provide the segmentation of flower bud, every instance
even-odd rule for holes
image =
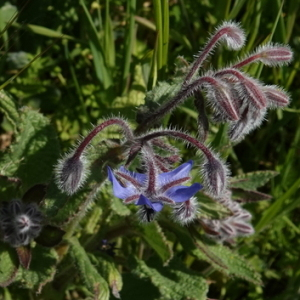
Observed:
[[[221,26],[217,28],[216,33],[216,35],[222,33],[223,35],[220,39],[226,44],[229,49],[237,50],[244,46],[245,40],[245,36],[244,32],[241,28],[238,23],[231,22],[225,21]]]
[[[293,53],[290,48],[290,47],[286,45],[273,44],[269,44],[263,46],[259,48],[258,49],[256,53],[258,56],[258,60],[262,62],[264,64],[270,66],[280,66],[284,64],[288,64],[292,59],[293,57]]]
[[[78,157],[73,155],[68,155],[59,161],[55,168],[56,177],[56,181],[59,188],[64,192],[69,195],[73,194],[81,187],[85,180],[87,171],[86,168],[86,162],[83,156]]]
[[[182,224],[186,224],[194,220],[196,216],[198,207],[198,203],[196,198],[194,197],[193,197],[188,200],[184,202],[176,204],[174,207],[173,212],[174,219],[178,222]]]
[[[266,114],[266,109],[260,109],[260,110],[250,106],[245,106],[242,113],[241,112],[241,116],[240,120],[231,123],[230,125],[228,134],[230,139],[234,142],[238,142],[242,140],[245,136],[246,135],[256,128],[260,126],[263,121]]]
[[[216,111],[225,119],[230,121],[234,121],[239,119],[238,107],[235,105],[236,103],[233,99],[232,92],[231,94],[230,86],[220,82],[221,83],[217,86],[213,86],[215,87],[210,86],[207,90],[207,98]]]
[[[273,108],[284,107],[288,105],[290,101],[289,96],[285,91],[278,87],[274,85],[270,86],[265,86],[263,87],[263,91],[265,94],[267,98],[268,104],[269,107]]]
[[[211,155],[203,165],[202,173],[204,181],[204,185],[208,192],[208,193],[214,197],[219,197],[225,192],[227,185],[227,177],[229,173],[227,166],[217,158]]]

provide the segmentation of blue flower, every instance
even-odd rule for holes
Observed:
[[[108,177],[113,185],[113,194],[117,197],[123,200],[125,204],[133,203],[144,206],[153,213],[161,211],[164,205],[164,204],[173,205],[187,201],[199,191],[202,187],[200,183],[195,183],[190,186],[180,185],[189,180],[189,173],[193,164],[191,160],[168,172],[159,173],[154,166],[152,171],[148,170],[145,174],[129,171],[123,167],[113,173],[110,167],[108,167]]]

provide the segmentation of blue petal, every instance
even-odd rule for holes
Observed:
[[[141,195],[139,199],[136,204],[137,205],[146,205],[150,207],[155,211],[158,212],[162,210],[163,206],[163,204],[159,202],[152,202],[146,197],[142,195]]]
[[[146,174],[139,173],[130,171],[128,170],[123,166],[121,166],[119,170],[122,171],[122,172],[127,174],[134,178],[134,179],[142,185],[146,182]]]
[[[169,189],[165,194],[174,201],[177,202],[183,202],[188,200],[197,192],[204,187],[202,185],[198,183],[194,183],[193,185],[189,186],[176,186]]]
[[[193,161],[191,160],[181,165],[175,169],[169,172],[164,172],[166,173],[159,174],[159,183],[162,185],[166,183],[167,182],[173,181],[186,177],[188,177],[193,165]]]
[[[125,199],[138,193],[138,192],[133,186],[123,187],[118,181],[112,171],[110,167],[107,167],[108,173],[108,179],[112,182],[113,186],[113,193],[116,197],[121,199]]]

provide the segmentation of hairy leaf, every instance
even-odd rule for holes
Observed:
[[[6,244],[0,242],[0,287],[4,287],[8,286],[11,282],[13,282],[16,276],[18,268],[18,260],[14,250]]]
[[[24,287],[30,289],[35,289],[36,293],[40,293],[44,285],[48,282],[52,281],[54,277],[56,271],[57,259],[57,255],[54,249],[45,248],[41,246],[37,245],[31,250],[32,258],[30,266],[28,270],[20,267],[17,276],[17,281]]]
[[[204,243],[199,238],[193,237],[191,232],[184,228],[177,225],[171,225],[164,221],[164,225],[168,227],[168,229],[174,233],[185,250],[190,254],[196,257],[200,260],[203,260],[211,264],[217,270],[229,275],[233,275],[239,277],[256,284],[261,284],[260,276],[245,260],[232,250],[225,246],[221,244],[217,244],[206,238]]]
[[[59,146],[54,128],[49,124],[49,120],[41,114],[28,108],[24,108],[21,114],[18,124],[20,131],[15,138],[15,143],[11,145],[10,152],[4,155],[0,163],[4,171],[3,175],[17,177],[21,179],[22,185],[25,190],[34,185],[34,184],[47,182],[50,178],[53,170],[53,165],[57,162],[59,151]]]
[[[264,185],[266,183],[272,178],[278,175],[278,172],[272,171],[259,171],[255,172],[252,172],[237,176],[236,176],[232,178],[230,183],[230,187],[235,188],[241,188],[247,190],[254,190],[259,187]]]
[[[171,248],[170,244],[167,240],[162,230],[162,229],[157,222],[153,222],[144,226],[139,226],[139,233],[142,235],[143,239],[147,242],[163,261],[164,265],[167,265],[172,258],[173,256],[173,252]]]
[[[17,124],[19,118],[19,114],[15,103],[11,96],[6,92],[4,90],[0,90],[0,111],[2,112],[13,127],[14,130],[16,130]]]
[[[199,192],[197,197],[199,201],[200,206],[199,209],[199,217],[211,218],[216,219],[221,219],[229,216],[233,213],[232,212],[224,206],[209,196]]]
[[[108,284],[102,276],[98,272],[94,265],[92,263],[84,249],[80,244],[77,238],[73,237],[69,239],[70,247],[70,254],[72,259],[77,267],[79,271],[80,276],[90,294],[93,295],[94,299],[104,300],[108,300],[110,295],[109,290]]]
[[[178,299],[205,300],[208,287],[205,279],[199,274],[193,271],[187,269],[178,261],[172,261],[167,269],[161,266],[156,268],[147,266],[147,264],[142,260],[138,260],[137,258],[131,257],[130,262],[131,267],[132,265],[133,272],[141,278],[146,278],[150,280],[154,286],[158,288],[164,300],[170,299],[171,300]]]
[[[102,255],[103,256],[97,255],[89,255],[91,261],[98,271],[105,279],[108,283],[111,289],[111,291],[115,298],[120,298],[120,296],[119,292],[121,291],[123,284],[122,277],[111,257]]]
[[[246,202],[253,202],[265,200],[268,200],[272,198],[273,197],[267,194],[255,191],[248,191],[243,189],[237,188],[232,188],[233,195],[233,199],[237,201],[245,203]]]

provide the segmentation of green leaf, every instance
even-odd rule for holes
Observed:
[[[30,268],[27,270],[23,268],[19,268],[19,272],[18,272],[16,281],[17,281],[24,287],[30,289],[36,289],[36,293],[40,293],[44,285],[48,282],[52,281],[56,272],[57,259],[57,255],[54,249],[45,248],[41,246],[37,245],[31,250],[32,259],[30,264]]]
[[[98,271],[105,279],[108,283],[111,289],[111,291],[115,298],[120,298],[120,296],[119,292],[121,291],[123,284],[122,277],[111,257],[107,256],[93,255],[89,255],[91,261]]]
[[[131,257],[129,262],[134,273],[138,275],[141,278],[146,278],[150,280],[154,286],[158,288],[164,300],[184,299],[205,300],[207,299],[206,296],[208,289],[206,281],[200,274],[193,271],[187,269],[178,261],[173,260],[170,264],[168,268],[163,268],[161,265],[155,268],[147,266],[145,262],[136,258]]]
[[[197,198],[200,205],[199,214],[198,214],[200,218],[202,217],[210,219],[212,218],[215,219],[221,219],[229,216],[233,213],[227,208],[218,202],[207,195],[203,194],[204,193],[199,193]]]
[[[48,247],[53,247],[57,245],[61,242],[63,237],[65,233],[66,232],[57,227],[51,225],[47,225],[43,227],[42,231],[39,236],[35,239],[36,242],[43,246]]]
[[[205,254],[205,260],[211,263],[214,267],[222,272],[224,272],[229,275],[233,275],[253,283],[257,285],[261,285],[262,283],[260,274],[255,271],[244,258],[227,247],[221,244],[215,244],[210,241],[206,241],[205,244],[200,240],[196,240],[195,244],[198,248],[193,251],[193,254],[200,258],[203,257],[203,252],[199,249],[203,249],[204,244],[207,250],[213,255],[219,259],[224,266],[226,266],[226,269],[217,264],[213,261],[211,261],[209,257]]]
[[[22,198],[22,201],[25,203],[31,203],[33,202],[39,205],[42,200],[44,199],[46,192],[47,186],[44,184],[37,184],[33,186],[25,192]]]
[[[75,39],[72,36],[66,35],[60,32],[50,29],[46,27],[32,24],[23,24],[21,25],[17,23],[14,23],[13,26],[18,28],[27,29],[33,32],[33,33],[48,37],[53,38],[59,38],[73,40]]]
[[[49,120],[41,114],[28,108],[24,108],[21,114],[21,118],[18,124],[20,131],[15,137],[15,143],[11,145],[10,152],[4,155],[0,161],[0,165],[3,169],[3,175],[17,177],[21,179],[22,183],[22,187],[26,190],[35,184],[47,182],[50,178],[53,170],[53,165],[56,163],[59,156],[59,146],[54,128],[49,124]]]
[[[98,79],[105,89],[109,88],[112,84],[112,80],[104,59],[104,53],[103,48],[100,42],[98,37],[97,30],[90,14],[89,11],[86,6],[85,1],[81,0],[80,1],[80,5],[82,6],[84,14],[81,16],[85,19],[87,33],[92,54],[93,54],[93,59],[95,67],[96,73]]]
[[[117,214],[121,216],[127,216],[131,214],[131,212],[129,208],[125,205],[124,204],[121,200],[115,197],[110,197],[111,205],[111,209]]]
[[[256,191],[248,191],[243,189],[237,188],[232,188],[233,195],[232,198],[237,201],[244,202],[242,203],[251,202],[261,201],[264,200],[268,200],[272,198],[270,195]]]
[[[0,287],[4,287],[8,286],[11,282],[13,282],[16,276],[18,268],[18,260],[16,255],[14,249],[10,247],[6,244],[0,242]]]
[[[145,99],[146,104],[154,103],[158,103],[160,104],[168,100],[176,95],[180,89],[182,84],[182,82],[175,82],[169,83],[171,82],[162,81],[164,82],[159,82],[151,91],[147,92]]]
[[[259,187],[264,185],[266,183],[272,178],[278,175],[278,172],[272,171],[258,171],[256,172],[252,172],[237,176],[236,176],[231,179],[230,186],[232,188],[241,188],[247,190],[254,190]]]
[[[14,131],[15,131],[17,127],[17,123],[19,119],[19,114],[15,103],[12,97],[6,92],[4,90],[0,90],[0,110],[5,116],[9,122],[13,127]]]
[[[84,249],[80,244],[77,238],[73,237],[69,239],[70,247],[70,255],[78,269],[81,277],[89,292],[90,291],[94,298],[92,299],[108,300],[110,295],[109,290],[108,284],[104,279],[98,272],[95,267],[90,260],[87,254]]]
[[[143,226],[139,226],[139,232],[143,238],[149,245],[158,255],[161,259],[163,261],[164,265],[167,265],[172,258],[173,256],[173,252],[171,248],[170,244],[167,240],[161,228],[156,221],[151,223]]]
[[[217,244],[208,239],[203,237],[203,241],[198,238],[192,237],[191,232],[187,231],[187,229],[179,226],[175,224],[171,225],[164,221],[164,226],[167,226],[169,230],[173,232],[176,236],[183,247],[188,253],[196,257],[200,260],[203,260],[211,264],[215,269],[228,275],[233,275],[239,277],[256,284],[261,284],[261,279],[259,274],[241,257],[239,255],[228,248],[221,244]]]

